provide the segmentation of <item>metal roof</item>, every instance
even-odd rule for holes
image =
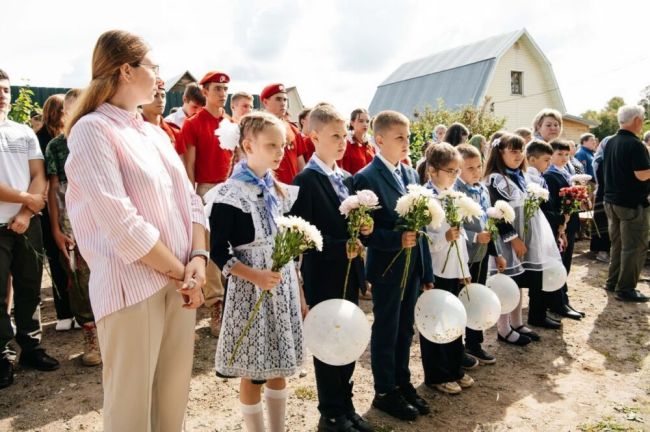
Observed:
[[[481,105],[489,83],[499,60],[520,38],[525,37],[548,70],[554,89],[558,88],[550,62],[524,28],[516,31],[494,36],[477,42],[442,51],[430,56],[404,63],[379,85],[369,108],[371,116],[385,109],[396,110],[410,116],[414,109],[422,109],[427,105],[435,107],[438,99],[442,99],[446,107],[453,109],[465,105]],[[563,99],[558,89],[557,94],[560,111],[565,112]]]

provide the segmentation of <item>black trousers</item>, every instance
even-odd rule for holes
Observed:
[[[374,323],[373,321],[370,346],[371,350],[371,362],[375,391],[382,394],[390,392],[399,387],[409,387],[411,373],[409,371],[410,349],[414,333],[414,312],[417,295],[421,284],[420,275],[416,265],[416,271],[409,277],[404,292],[404,298],[400,301],[401,290],[398,283],[383,283],[378,281],[373,284],[372,288]]]
[[[487,276],[489,256],[487,253],[482,261],[469,264],[469,269],[471,277],[473,283],[485,284]],[[479,347],[484,340],[483,331],[466,328],[465,343],[468,347]]]
[[[318,395],[318,409],[323,417],[332,418],[342,416],[355,411],[352,399],[352,391],[353,387],[352,376],[355,368],[356,362],[341,366],[334,366],[326,364],[313,357]]]
[[[68,276],[65,268],[62,263],[60,258],[61,252],[54,240],[52,233],[49,214],[45,207],[41,220],[43,244],[46,253],[53,284],[53,296],[56,313],[58,320],[73,318],[73,313],[70,306],[68,287]]]
[[[547,302],[547,294],[550,294],[542,291],[543,275],[542,271],[535,271],[527,270],[523,273],[512,278],[520,288],[528,288],[529,292],[528,322],[538,322],[543,321],[546,317],[546,311],[548,307]]]
[[[43,264],[35,252],[42,253],[42,238],[40,216],[36,216],[31,219],[28,229],[22,236],[4,227],[0,227],[0,358],[12,354],[8,344],[14,337],[14,332],[7,309],[7,292],[9,277],[13,276],[14,298],[14,314],[16,326],[16,341],[24,352],[40,348],[41,334],[41,328],[39,304]]]
[[[443,344],[438,344],[430,341],[420,335],[420,341],[421,353],[425,382],[427,384],[438,384],[449,382],[456,381],[463,377],[462,362],[464,351],[462,336],[449,343]],[[457,296],[461,289],[461,282],[457,279],[445,279],[440,277],[436,277],[435,282],[435,287],[449,292]]]

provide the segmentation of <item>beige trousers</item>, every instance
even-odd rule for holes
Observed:
[[[182,308],[183,301],[181,295],[177,293],[175,284],[171,283],[149,298],[105,317],[96,323],[103,364],[103,377],[104,399],[103,410],[104,432],[176,432],[184,430],[184,418],[188,399],[192,367],[196,311]]]
[[[221,271],[215,263],[210,259],[206,271],[206,283],[203,288],[203,290],[205,301],[205,306],[209,307],[215,304],[218,300],[223,300],[224,294]],[[197,193],[202,199],[206,193],[216,185],[211,183],[199,183],[197,186]],[[210,250],[210,232],[206,229],[206,249]]]

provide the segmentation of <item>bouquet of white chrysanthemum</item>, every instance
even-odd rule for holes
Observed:
[[[397,200],[395,210],[398,214],[400,219],[396,228],[401,231],[415,231],[419,234],[428,235],[421,229],[426,226],[430,226],[437,229],[441,224],[444,218],[444,212],[441,207],[436,201],[431,190],[419,185],[412,184],[407,186],[407,193]],[[381,276],[385,276],[388,271],[400,255],[404,252],[406,253],[406,260],[400,285],[401,291],[401,299],[403,299],[404,291],[408,277],[408,270],[410,266],[411,254],[411,248],[402,248],[395,256]]]
[[[240,139],[240,125],[233,123],[226,119],[223,119],[220,123],[214,134],[219,138],[219,144],[220,148],[234,152],[237,147],[238,147]]]
[[[348,220],[348,231],[350,238],[347,243],[347,248],[357,248],[359,234],[362,226],[372,227],[374,222],[369,212],[380,208],[379,204],[379,200],[376,194],[369,190],[360,190],[354,195],[348,197],[340,205],[339,210]],[[349,275],[352,259],[349,259],[345,277],[343,292],[343,300],[346,296]],[[360,255],[363,257],[363,250]]]
[[[535,183],[530,183],[527,187],[527,196],[524,202],[524,235],[526,235],[528,231],[528,223],[540,207],[541,203],[547,201],[549,197],[549,191],[543,187]]]
[[[296,216],[280,217],[275,218],[277,229],[274,241],[274,248],[272,254],[272,272],[279,272],[283,267],[295,259],[299,255],[310,249],[315,249],[321,252],[323,245],[323,239],[319,230],[313,225],[301,218]],[[231,366],[245,336],[246,336],[260,308],[263,301],[268,297],[273,295],[270,291],[264,290],[261,294],[253,309],[248,321],[236,343],[231,357],[229,363]]]
[[[505,201],[499,200],[495,202],[493,207],[488,208],[486,212],[487,216],[486,229],[490,234],[492,241],[496,242],[499,234],[497,224],[501,222],[504,222],[512,224],[515,218],[515,210]],[[482,252],[483,248],[488,246],[481,244],[474,256],[479,256]],[[479,266],[479,275],[480,273],[480,264]],[[474,261],[473,257],[472,261]]]
[[[592,180],[592,176],[587,174],[577,174],[572,176],[571,177],[570,179],[572,184],[585,185],[590,181]]]
[[[452,227],[459,228],[463,221],[470,221],[471,219],[480,218],[482,213],[482,209],[480,205],[463,193],[455,190],[445,190],[436,197],[440,200],[448,224]],[[442,271],[445,271],[449,256],[452,248],[455,247],[463,275],[465,280],[464,269],[462,265],[459,248],[456,240],[454,240],[449,247]]]

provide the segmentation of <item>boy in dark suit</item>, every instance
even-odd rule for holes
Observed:
[[[342,158],[346,147],[346,132],[344,118],[329,105],[321,105],[313,110],[309,118],[311,129],[310,135],[315,147],[315,152],[302,172],[295,177],[294,184],[300,187],[299,194],[291,213],[301,217],[316,226],[323,235],[323,252],[312,251],[303,255],[302,271],[306,302],[311,308],[324,300],[342,298],[345,277],[349,259],[353,259],[345,298],[357,305],[359,288],[365,289],[365,280],[363,272],[363,261],[359,255],[364,245],[348,246],[347,220],[339,211],[340,203],[350,195],[351,177],[337,166],[336,162]],[[352,401],[352,376],[356,363],[340,366],[327,365],[314,357],[314,363],[321,417],[318,426],[319,431],[353,432],[375,430],[355,410]],[[372,227],[363,226],[361,230],[362,235],[371,233]]]
[[[563,214],[561,208],[561,198],[559,194],[561,188],[571,187],[571,176],[566,169],[570,159],[570,144],[566,141],[558,139],[549,143],[553,149],[550,166],[543,175],[549,191],[548,211],[546,214],[552,229],[556,236],[562,239],[565,246],[561,253],[563,263],[568,275],[570,270],[576,235],[580,228],[579,214],[575,213],[568,217]],[[577,311],[569,304],[568,291],[566,283],[560,290],[546,294],[547,304],[551,311],[563,317],[579,320],[583,317],[583,313]]]
[[[368,253],[366,267],[366,276],[373,289],[373,309],[374,317],[371,340],[371,361],[376,395],[373,401],[374,407],[402,420],[414,420],[417,416],[426,414],[430,411],[427,402],[418,395],[410,381],[409,359],[411,342],[413,337],[414,309],[418,292],[422,285],[427,289],[433,288],[433,276],[428,245],[426,239],[415,232],[401,232],[396,230],[398,215],[395,210],[396,201],[407,191],[407,185],[419,183],[416,171],[400,162],[407,158],[409,147],[409,120],[402,114],[392,111],[383,111],[375,117],[373,126],[375,141],[380,150],[371,163],[354,176],[355,190],[370,189],[378,195],[380,208],[373,213],[374,231],[367,237]],[[395,256],[403,248],[412,248],[411,260],[406,287],[402,301],[400,284],[406,260],[403,252],[384,276],[385,271]]]

